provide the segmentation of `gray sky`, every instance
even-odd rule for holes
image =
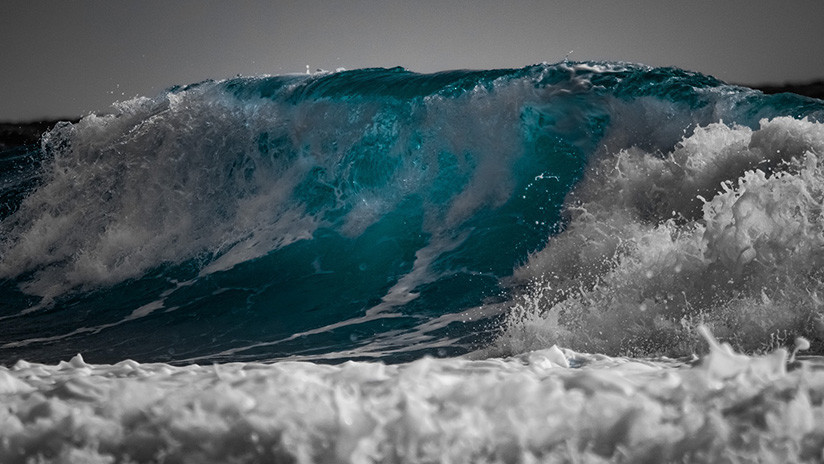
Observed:
[[[659,0],[477,1],[354,1],[299,1],[117,0],[83,1],[4,0],[0,9],[0,64],[0,121],[76,116],[106,110],[111,103],[138,95],[153,95],[171,85],[232,76],[304,72],[306,65],[322,69],[403,66],[414,71],[427,72],[449,69],[519,67],[539,62],[558,62],[568,54],[572,60],[623,60],[658,66],[675,66],[710,74],[727,81],[750,83],[800,81],[824,77],[824,0],[765,1],[761,0],[669,1]]]

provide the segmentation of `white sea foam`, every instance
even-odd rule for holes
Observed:
[[[114,365],[87,365],[80,356],[56,366],[20,362],[11,368],[0,368],[0,459],[3,463],[112,462],[249,463],[272,462],[324,463],[413,462],[489,463],[524,462],[818,462],[824,442],[824,368],[804,361],[799,368],[787,373],[784,349],[759,358],[740,355],[711,340],[711,354],[697,367],[665,359],[655,361],[582,354],[553,347],[512,358],[479,360],[425,358],[403,365],[355,362],[332,366],[301,362],[253,363],[179,367],[124,361]]]
[[[568,196],[566,208],[570,218],[567,228],[516,272],[511,285],[521,289],[503,334],[492,353],[515,353],[556,344],[586,351],[633,354],[658,353],[687,354],[695,351],[698,324],[708,324],[715,334],[746,350],[762,350],[788,343],[797,335],[805,335],[819,345],[824,336],[820,329],[823,313],[824,275],[820,272],[824,263],[824,125],[806,120],[778,118],[763,121],[757,130],[717,123],[698,129],[667,154],[650,153],[638,148],[621,150],[616,156],[605,152],[591,166],[584,181]]]

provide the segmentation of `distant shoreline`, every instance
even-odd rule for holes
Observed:
[[[0,122],[0,151],[8,150],[12,148],[38,144],[43,133],[53,128],[57,123],[62,121],[77,122],[81,118],[62,118],[58,119],[53,119],[22,122]]]
[[[806,83],[787,83],[780,85],[769,84],[759,85],[744,85],[746,86],[761,91],[766,94],[789,93],[793,93],[809,97],[820,99],[824,99],[824,80],[817,80]]]
[[[61,118],[29,121],[7,122],[0,122],[0,151],[22,146],[38,144],[42,134],[50,129],[57,123],[63,121],[76,122],[81,118]],[[765,84],[757,85],[735,84],[759,90],[766,94],[791,93],[814,98],[824,99],[824,80],[818,80],[805,83]]]
[[[33,145],[38,143],[42,134],[53,127],[59,120],[46,120],[42,121],[20,122],[4,122],[0,123],[0,151],[2,151],[28,145]]]

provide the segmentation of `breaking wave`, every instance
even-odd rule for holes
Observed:
[[[4,159],[0,231],[1,359],[8,364],[20,358],[51,362],[82,352],[91,362],[116,362],[125,358],[166,362],[377,359],[396,363],[428,355],[513,354],[557,344],[582,351],[632,355],[683,355],[695,351],[698,325],[708,325],[719,338],[747,351],[770,349],[803,334],[821,352],[822,174],[824,103],[791,94],[767,95],[692,72],[620,63],[562,63],[509,70],[455,71],[423,75],[396,68],[207,81],[115,104],[110,114],[88,115],[76,123],[61,123],[43,136],[42,147]]]

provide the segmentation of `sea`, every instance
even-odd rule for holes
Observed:
[[[686,70],[617,62],[564,62],[513,69],[460,70],[421,74],[398,68],[239,77],[173,86],[158,94],[116,102],[108,111],[54,124],[32,143],[5,144],[0,151],[0,463],[824,463],[824,101],[791,93],[770,94]]]

